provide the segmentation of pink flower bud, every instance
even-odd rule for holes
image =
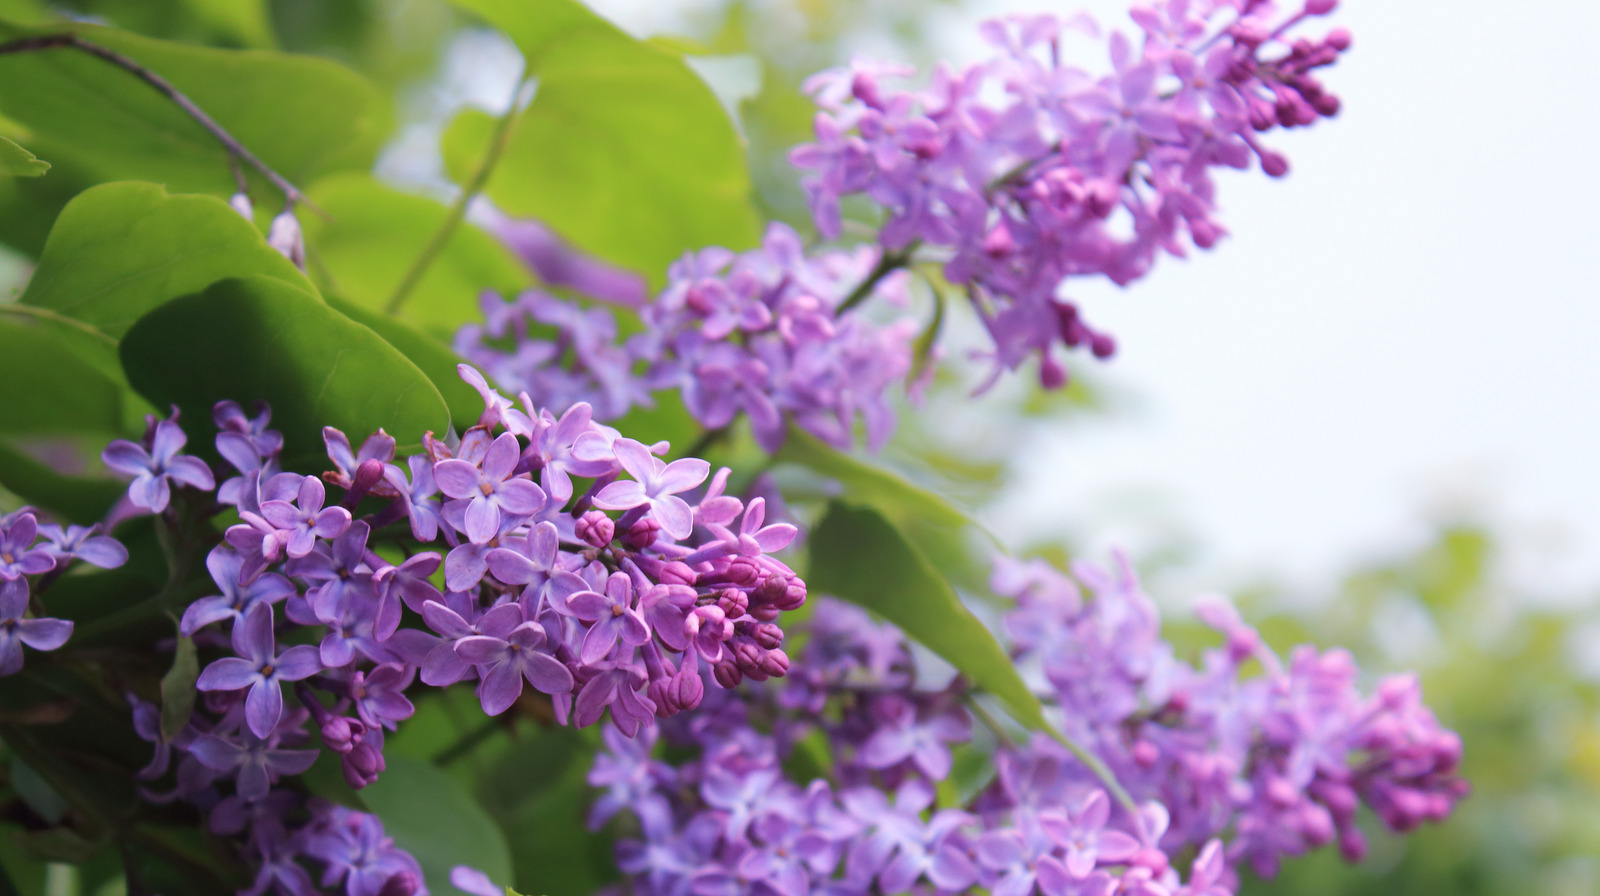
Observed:
[[[595,548],[603,548],[610,544],[615,535],[615,523],[607,514],[598,510],[591,510],[580,517],[575,524],[575,534],[581,540]]]

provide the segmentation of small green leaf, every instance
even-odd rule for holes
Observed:
[[[331,307],[375,332],[414,363],[432,382],[446,402],[453,420],[465,422],[477,420],[483,410],[483,401],[480,395],[459,376],[458,365],[463,361],[453,350],[432,336],[405,322],[347,302],[335,296],[328,296],[326,300]]]
[[[361,307],[382,311],[401,280],[445,218],[448,208],[429,198],[400,192],[377,182],[369,176],[350,174],[322,180],[308,193],[332,218],[332,222],[308,215],[304,222],[307,241],[331,277],[330,289]],[[488,233],[467,222],[461,222],[406,301],[404,317],[421,326],[453,329],[482,316],[478,299],[485,289],[511,294],[530,284],[531,276],[509,249]]]
[[[810,569],[807,586],[817,594],[829,593],[872,610],[948,661],[981,688],[999,698],[1020,723],[1040,731],[1047,728],[1040,702],[1024,683],[1008,654],[984,625],[961,602],[957,594],[921,553],[877,510],[833,500],[809,537]]]
[[[159,407],[176,402],[190,420],[207,420],[216,401],[230,399],[246,404],[261,399],[271,404],[274,426],[284,434],[286,467],[299,462],[316,463],[322,454],[321,427],[333,425],[358,440],[382,427],[396,436],[402,446],[417,444],[425,431],[444,432],[451,417],[437,389],[410,360],[372,331],[342,315],[305,292],[276,279],[257,277],[218,282],[200,294],[176,299],[143,316],[128,332],[121,343],[121,356],[131,384]]]
[[[0,176],[19,177],[38,177],[46,173],[51,167],[49,163],[39,159],[30,152],[7,138],[0,136]]]
[[[255,50],[231,51],[157,40],[107,28],[71,23],[70,29],[82,38],[126,56],[169,81],[244,146],[292,183],[304,184],[329,171],[369,167],[394,121],[389,100],[363,77],[328,59]],[[100,181],[134,179],[162,183],[178,191],[230,195],[235,189],[228,151],[205,129],[167,97],[122,68],[74,49],[54,49],[0,56],[0,112],[30,132],[32,148],[51,159],[70,160]],[[0,40],[61,30],[25,29],[0,21]],[[254,173],[251,180],[262,198],[277,192]]]
[[[316,291],[292,263],[270,247],[255,226],[214,196],[170,194],[160,185],[136,182],[104,184],[84,192],[66,206],[52,229],[38,267],[21,301],[87,322],[118,338],[142,315],[172,298],[197,292],[224,278],[262,275],[273,277],[312,295]]]
[[[756,244],[760,230],[743,143],[717,97],[677,53],[635,39],[573,0],[547,0],[536,5],[516,0],[452,0],[505,31],[517,43],[539,85],[533,99],[514,124],[508,149],[487,185],[486,193],[508,213],[539,218],[581,249],[639,271],[659,284],[667,265],[686,251],[716,244],[740,250]],[[469,111],[452,123],[443,141],[447,170],[460,182],[471,176],[486,152],[494,122],[485,112]]]
[[[364,802],[383,820],[385,833],[394,839],[396,845],[414,855],[422,867],[429,891],[440,895],[459,893],[449,882],[451,868],[464,864],[484,872],[492,881],[512,880],[510,853],[504,835],[480,805],[445,772],[424,761],[401,755],[387,757],[387,766],[376,782],[361,791]]]
[[[160,689],[161,699],[160,731],[163,742],[172,742],[187,724],[194,706],[199,668],[196,648],[192,638],[180,635],[177,642],[172,665],[161,681]]]
[[[64,798],[29,766],[18,757],[12,756],[10,766],[10,785],[25,804],[49,824],[58,824],[71,806]]]

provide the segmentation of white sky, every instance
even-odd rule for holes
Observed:
[[[1360,560],[1422,544],[1431,521],[1470,511],[1493,520],[1509,541],[1507,573],[1523,590],[1552,595],[1600,587],[1600,326],[1595,210],[1600,207],[1600,100],[1595,97],[1594,35],[1600,34],[1600,3],[1548,0],[1476,6],[1443,0],[1346,2],[1334,19],[1355,33],[1355,48],[1326,78],[1345,103],[1339,119],[1268,141],[1288,153],[1294,170],[1281,182],[1252,173],[1223,177],[1218,194],[1232,237],[1209,254],[1167,263],[1121,295],[1114,287],[1077,289],[1091,320],[1117,334],[1122,351],[1096,378],[1135,398],[1132,409],[1113,417],[1053,427],[1034,438],[1014,493],[991,518],[1013,542],[1040,528],[1060,527],[1092,546],[1154,547],[1183,532],[1197,550],[1179,579],[1218,588],[1264,573],[1312,590]],[[1115,0],[989,0],[956,12],[930,5],[952,60],[978,53],[973,24],[1006,10],[1087,10],[1105,25],[1127,27],[1126,4]],[[596,4],[626,26],[646,32],[673,27],[661,4],[612,0]]]

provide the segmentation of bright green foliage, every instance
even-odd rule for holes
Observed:
[[[30,152],[7,138],[0,136],[0,177],[40,177],[51,168],[49,163],[39,159]]]
[[[384,427],[403,445],[415,444],[426,430],[444,433],[450,418],[440,393],[414,364],[373,332],[338,313],[308,293],[271,278],[259,277],[218,282],[203,292],[167,303],[139,320],[122,340],[121,355],[131,384],[159,407],[176,402],[190,419],[208,420],[213,404],[229,398],[247,406],[258,399],[271,403],[274,424],[284,434],[286,464],[322,456],[321,427],[333,426],[359,437]]]
[[[392,115],[381,95],[360,76],[327,59],[254,51],[228,51],[160,41],[97,27],[79,25],[72,28],[80,37],[125,55],[156,72],[191,99],[254,154],[294,183],[307,183],[322,174],[343,168],[367,168],[392,125]],[[218,141],[163,95],[112,64],[70,49],[0,56],[0,113],[32,131],[32,146],[51,159],[72,160],[99,180],[140,179],[165,184],[176,190],[228,195],[235,190],[226,152]],[[26,32],[0,22],[0,41],[20,36]],[[252,178],[264,195],[270,192],[263,180]]]
[[[1048,729],[1039,700],[1028,690],[1006,652],[976,617],[962,605],[956,592],[928,561],[878,510],[834,501],[812,531],[808,541],[811,560],[809,584],[814,591],[840,597],[874,611],[944,658],[980,687],[1002,700],[1020,723],[1038,730]]]
[[[199,195],[172,195],[156,184],[129,182],[107,184],[87,190],[67,205],[52,230],[38,268],[21,301],[46,308],[91,324],[111,336],[120,338],[139,317],[172,298],[199,291],[221,279],[261,275],[274,278],[311,295],[316,291],[294,265],[270,247],[256,227],[218,198]]]
[[[0,419],[0,434],[55,434],[79,432],[114,433],[123,429],[123,386],[89,361],[79,356],[66,341],[72,338],[70,329],[50,321],[0,313],[0,382],[37,384],[25,389],[15,389],[8,395]],[[39,371],[49,371],[49,376],[38,376]]]
[[[579,247],[640,272],[659,284],[667,265],[685,251],[715,245],[746,249],[760,237],[744,150],[731,121],[708,86],[675,53],[634,39],[571,0],[530,4],[516,0],[453,0],[505,31],[519,45],[538,84],[533,100],[513,124],[508,150],[488,184],[487,194],[508,213],[538,217]],[[487,114],[470,111],[457,118],[444,139],[447,168],[459,182],[471,177],[484,155],[495,123]]]
[[[444,343],[408,323],[330,296],[327,301],[330,306],[352,320],[369,328],[403,354],[427,376],[441,394],[458,429],[468,426],[477,419],[483,409],[481,396],[460,378],[458,369],[461,359]]]
[[[331,215],[331,221],[308,215],[304,222],[307,241],[318,251],[318,274],[326,273],[325,289],[365,308],[383,312],[400,281],[446,217],[446,207],[429,198],[400,192],[365,175],[343,174],[321,181],[309,191],[310,198]],[[529,284],[531,275],[502,243],[475,226],[465,222],[456,229],[403,306],[405,319],[446,334],[480,315],[478,297],[485,288],[512,294]]]
[[[449,884],[450,869],[457,865],[468,865],[486,873],[493,881],[511,880],[512,868],[506,838],[476,799],[445,772],[424,761],[401,755],[387,757],[387,769],[377,782],[360,791],[365,804],[383,820],[385,831],[398,846],[411,852],[421,864],[430,892],[437,894],[454,894],[459,892]]]
[[[245,46],[255,48],[271,48],[274,44],[266,0],[182,0],[182,4],[191,15],[235,39]]]

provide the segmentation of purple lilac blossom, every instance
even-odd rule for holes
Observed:
[[[347,784],[363,788],[384,772],[384,735],[413,714],[412,686],[471,682],[486,714],[500,714],[529,699],[549,702],[540,712],[579,726],[611,718],[610,737],[651,732],[657,720],[695,707],[706,696],[702,670],[713,670],[712,690],[782,675],[789,665],[777,619],[805,601],[805,583],[772,554],[794,538],[794,526],[767,521],[766,502],[727,495],[728,470],[716,475],[699,459],[664,460],[669,444],[645,445],[595,421],[585,404],[555,414],[501,395],[466,364],[460,374],[484,396],[484,415],[459,438],[423,436],[423,454],[395,458],[392,439],[379,431],[354,448],[343,432],[324,431],[331,469],[319,476],[275,469],[282,438],[229,402],[216,408],[224,457],[239,470],[233,505],[241,520],[206,557],[216,591],[191,603],[180,628],[207,652],[231,645],[231,654],[209,659],[196,684],[202,696],[188,724],[170,742],[160,739],[159,711],[134,699],[135,728],[158,747],[145,779],[175,778],[169,789],[143,791],[151,801],[188,800],[210,812],[212,829],[242,837],[260,888],[299,888],[322,862],[322,887],[340,885],[347,894],[418,892],[414,861],[388,844],[370,816],[342,814],[303,824],[307,803],[282,781],[306,770],[323,747],[335,753]],[[31,515],[18,514],[1,523],[22,552],[35,540]],[[85,530],[52,542],[82,548],[98,537]],[[55,556],[40,552],[29,569],[54,567]],[[443,571],[445,590],[429,579]]]
[[[188,439],[177,423],[177,411],[170,419],[159,420],[152,416],[147,419],[148,431],[143,445],[122,439],[111,442],[101,454],[106,467],[133,478],[127,494],[133,504],[152,513],[160,513],[168,507],[173,482],[209,492],[216,487],[211,469],[200,459],[179,453]]]
[[[508,303],[492,293],[482,297],[487,324],[466,326],[457,334],[456,349],[500,383],[557,412],[584,402],[599,420],[614,420],[636,406],[653,406],[652,392],[676,390],[695,419],[708,428],[724,427],[742,412],[750,419],[758,442],[769,451],[781,446],[791,422],[835,446],[849,447],[859,420],[871,445],[880,446],[894,428],[894,413],[886,392],[911,372],[912,343],[919,324],[904,318],[883,325],[859,313],[842,315],[839,307],[873,269],[879,257],[872,249],[823,251],[807,256],[797,233],[783,224],[771,224],[760,248],[739,254],[715,247],[687,255],[668,270],[668,285],[658,297],[637,307],[646,331],[622,340],[610,310],[585,307],[533,290]],[[892,307],[908,303],[906,277],[892,275],[875,284],[872,293]]]
[[[954,892],[977,886],[995,894],[1225,896],[1236,888],[1241,863],[1269,876],[1282,858],[1337,840],[1346,859],[1359,860],[1364,850],[1354,818],[1363,802],[1396,831],[1445,817],[1466,789],[1456,773],[1461,741],[1437,725],[1411,676],[1385,679],[1372,697],[1358,692],[1348,654],[1298,647],[1284,665],[1224,602],[1202,602],[1200,618],[1222,631],[1228,643],[1188,666],[1160,636],[1158,615],[1124,563],[1115,572],[1080,563],[1071,578],[1042,563],[1001,560],[996,565],[994,588],[1017,603],[1003,618],[1015,655],[1058,724],[1107,762],[1140,805],[1137,817],[1113,803],[1100,782],[1062,746],[1046,736],[993,746],[993,776],[960,806],[933,808],[935,790],[951,783],[952,747],[972,735],[961,678],[936,691],[919,687],[905,637],[853,607],[825,599],[816,608],[806,649],[784,683],[709,694],[697,713],[664,721],[660,735],[681,758],[674,765],[652,758],[651,740],[609,736],[589,778],[601,792],[589,820],[594,828],[631,809],[639,833],[618,843],[617,857],[632,892],[642,894]],[[803,783],[786,773],[799,745],[820,735],[834,763],[829,778]],[[1195,855],[1185,880],[1171,857]],[[1252,678],[1241,673],[1250,659],[1266,671]]]
[[[1083,347],[1102,359],[1115,351],[1111,338],[1092,329],[1060,288],[1073,277],[1103,276],[1122,286],[1147,274],[1159,252],[1184,256],[1185,240],[1209,249],[1225,232],[1216,219],[1212,168],[1248,168],[1253,157],[1270,177],[1287,173],[1284,157],[1260,145],[1256,132],[1304,126],[1337,113],[1340,102],[1313,76],[1351,46],[1348,32],[1336,28],[1319,41],[1292,36],[1292,27],[1332,11],[1336,4],[1318,0],[1295,12],[1258,0],[1184,0],[1136,6],[1131,14],[1141,32],[1138,44],[1119,31],[1109,34],[1111,73],[1098,75],[1070,64],[1061,51],[1065,31],[1099,29],[1049,15],[1017,16],[984,23],[981,34],[996,50],[995,56],[957,71],[941,65],[922,91],[892,85],[909,70],[864,61],[815,76],[805,86],[818,102],[814,142],[794,149],[791,162],[809,173],[804,182],[818,229],[829,239],[841,232],[840,199],[864,195],[888,213],[877,238],[884,252],[941,257],[947,281],[964,286],[990,337],[991,379],[1036,355],[1044,387],[1060,386],[1067,377],[1052,351]]]

